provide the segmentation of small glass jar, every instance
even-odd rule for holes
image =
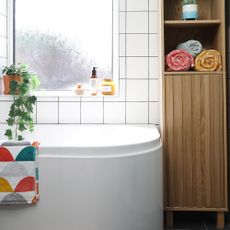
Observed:
[[[113,80],[114,79],[103,79],[101,86],[101,93],[104,95],[114,95],[115,93],[115,84]]]

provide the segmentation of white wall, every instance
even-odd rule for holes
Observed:
[[[120,65],[119,69],[120,85],[120,96],[112,98],[105,97],[90,97],[86,98],[72,97],[74,98],[64,97],[39,97],[36,107],[35,119],[37,123],[42,123],[46,124],[53,123],[138,123],[150,123],[159,124],[159,97],[160,93],[159,80],[160,76],[159,57],[159,13],[158,0],[120,0],[120,31],[119,35],[120,39],[120,48],[119,55]],[[6,23],[6,10],[5,4],[6,0],[0,0],[0,65],[5,65],[7,56],[6,51]],[[0,96],[0,123],[4,123],[7,115],[11,98]]]

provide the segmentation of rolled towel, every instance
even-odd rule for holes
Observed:
[[[194,67],[194,59],[192,55],[186,51],[184,50],[173,50],[173,51],[169,53],[166,57],[166,64],[169,70],[174,71],[186,71]]]
[[[183,43],[178,44],[176,48],[176,49],[180,49],[185,50],[190,53],[193,57],[195,57],[202,52],[203,48],[202,44],[200,44],[202,43],[196,40],[189,40]]]
[[[197,56],[195,60],[195,70],[198,71],[208,71],[212,72],[214,71],[218,71],[222,70],[222,63],[221,56],[219,52],[215,50],[205,50]]]

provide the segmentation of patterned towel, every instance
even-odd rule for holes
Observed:
[[[190,53],[193,57],[195,57],[202,52],[203,48],[201,42],[200,42],[196,40],[189,40],[183,43],[178,44],[176,48],[176,49],[180,49],[185,50]]]
[[[215,50],[205,50],[202,52],[196,57],[195,62],[195,70],[198,71],[205,71],[203,72],[211,71],[209,72],[217,71],[221,71],[222,69],[222,60],[221,56],[219,52]]]
[[[192,55],[186,51],[184,50],[173,50],[173,51],[169,53],[166,57],[166,64],[168,68],[167,69],[167,70],[172,71],[186,71],[194,67],[194,59]]]
[[[39,198],[38,189],[38,163],[37,159],[38,151],[38,145],[35,144],[30,145],[8,146],[0,146],[0,205],[25,204],[31,204],[37,203]]]

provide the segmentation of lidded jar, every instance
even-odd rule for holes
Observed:
[[[113,80],[114,79],[103,79],[101,86],[101,93],[104,95],[114,95],[115,93],[115,84]]]

